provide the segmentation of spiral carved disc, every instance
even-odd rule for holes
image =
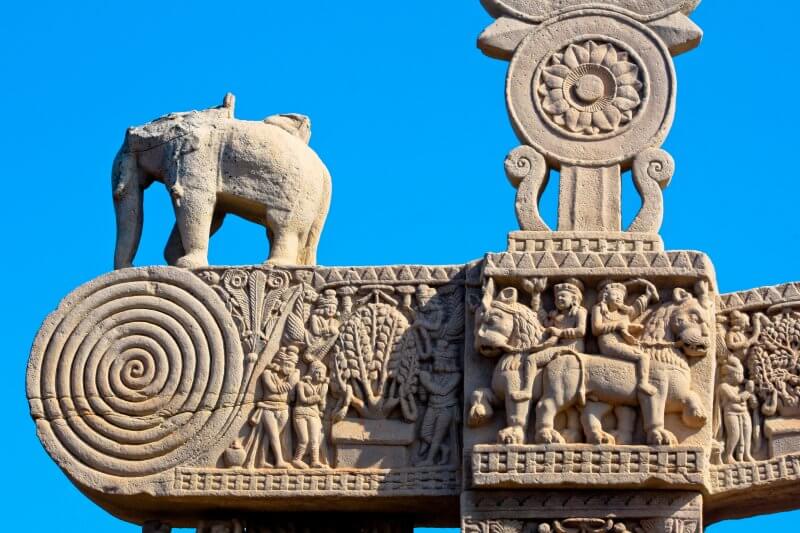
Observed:
[[[28,394],[31,410],[49,452],[68,470],[74,464],[111,476],[138,477],[157,474],[196,456],[225,431],[241,384],[243,355],[236,327],[218,295],[191,272],[171,267],[121,270],[98,278],[74,291],[46,320],[35,341],[28,370]]]

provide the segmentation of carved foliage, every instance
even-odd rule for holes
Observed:
[[[719,461],[727,463],[759,460],[800,450],[800,332],[800,316],[796,302],[786,301],[771,305],[765,314],[757,309],[746,311],[734,309],[718,316],[717,380],[715,402],[715,426]],[[769,449],[764,445],[765,437],[770,443]]]
[[[255,403],[245,426],[220,459],[223,465],[236,467],[323,468],[340,464],[331,430],[339,421],[384,420],[403,424],[416,434],[411,462],[429,465],[451,463],[457,457],[449,452],[457,446],[460,385],[460,344],[463,337],[463,290],[451,283],[437,288],[424,284],[384,285],[365,283],[325,283],[325,272],[256,268],[200,272],[200,276],[218,292],[235,322],[247,353],[245,367],[249,393]],[[397,437],[375,434],[378,441]]]

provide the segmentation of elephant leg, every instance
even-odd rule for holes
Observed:
[[[177,222],[173,226],[173,227],[166,244],[164,251],[164,257],[168,265],[175,265],[180,257],[182,257],[185,253],[180,235]]]
[[[616,444],[621,445],[630,445],[633,441],[633,435],[635,430],[636,410],[628,406],[621,405],[614,408],[614,412],[617,423],[616,429],[612,433],[616,440]]]
[[[184,191],[179,205],[175,205],[176,222],[185,253],[175,261],[175,266],[186,268],[194,268],[208,265],[208,248],[216,199],[216,192],[188,186]]]
[[[645,431],[647,438],[647,444],[654,445],[668,445],[672,446],[677,445],[677,439],[673,433],[664,428],[665,422],[666,390],[662,389],[657,394],[650,396],[644,393],[639,393],[639,399],[642,410]]]
[[[186,254],[185,253],[177,222],[176,222],[173,227],[164,250],[164,257],[168,265],[175,265],[180,257]],[[225,213],[217,211],[213,216],[209,233],[209,236],[213,236],[220,228],[224,220]]]
[[[116,218],[116,241],[114,257],[114,268],[118,269],[131,267],[141,239],[143,219],[143,195],[147,180],[139,168],[135,156],[128,151],[124,144],[115,158],[112,174],[113,196]]]
[[[602,418],[608,414],[612,408],[608,403],[587,401],[582,411],[581,418],[585,435],[588,443],[593,444],[604,444],[615,445],[615,439],[611,434],[603,430],[602,423]]]
[[[523,444],[525,440],[525,436],[527,432],[530,407],[530,399],[516,399],[511,392],[506,391],[505,403],[507,427],[499,432],[498,442],[508,444]]]
[[[269,227],[268,236],[270,243],[269,257],[267,262],[271,264],[282,265],[294,265],[299,264],[299,256],[301,239],[301,235],[295,230],[283,227],[276,227],[277,223]]]
[[[575,407],[567,409],[565,412],[566,418],[566,426],[562,433],[565,439],[569,443],[579,443],[583,442],[583,436],[580,417],[581,413]]]

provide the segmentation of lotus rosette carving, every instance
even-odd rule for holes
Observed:
[[[642,106],[645,95],[642,70],[628,52],[610,43],[603,43],[590,40],[583,43],[572,44],[552,55],[542,70],[537,82],[538,86],[539,103],[545,115],[558,128],[569,133],[585,136],[594,136],[618,132],[632,121]]]

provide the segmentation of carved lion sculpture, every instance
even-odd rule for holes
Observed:
[[[233,119],[233,96],[229,94],[221,107],[185,113],[173,113],[141,126],[129,128],[114,163],[112,175],[113,195],[117,218],[115,269],[131,266],[141,236],[143,213],[143,191],[154,181],[162,181],[168,189],[172,198],[176,221],[165,250],[165,258],[169,264],[189,268],[207,265],[208,239],[221,225],[225,215],[231,213],[265,226],[270,243],[269,262],[277,264],[315,265],[317,246],[330,203],[331,183],[328,170],[308,144],[311,122],[302,115],[277,115],[258,122]]]
[[[601,418],[613,409],[631,433],[634,415],[632,408],[640,407],[648,443],[677,445],[677,438],[663,426],[666,412],[679,412],[687,427],[700,428],[706,421],[707,417],[700,398],[691,388],[691,373],[686,357],[705,357],[712,347],[709,311],[699,300],[683,289],[674,289],[672,301],[661,305],[646,314],[642,323],[644,330],[639,345],[651,355],[650,381],[656,388],[656,394],[648,395],[638,390],[635,363],[600,355],[580,354],[568,349],[540,349],[543,329],[535,312],[517,301],[516,289],[505,289],[495,299],[491,280],[487,285],[482,304],[476,317],[476,348],[485,356],[501,356],[493,373],[491,389],[479,389],[473,393],[468,422],[474,426],[482,424],[493,415],[492,405],[505,404],[508,426],[499,432],[498,441],[506,443],[524,443],[531,402],[536,400],[535,442],[540,443],[565,442],[554,426],[556,416],[576,407],[580,409],[583,431],[588,442],[614,444],[618,439],[602,429]],[[629,434],[620,440],[630,441]]]
[[[532,400],[536,392],[542,390],[536,369],[542,364],[542,360],[549,360],[563,353],[574,353],[567,349],[557,348],[542,350],[542,342],[545,330],[536,313],[519,301],[516,288],[505,288],[494,298],[494,280],[488,280],[483,299],[476,318],[476,349],[484,356],[498,359],[492,377],[491,388],[482,388],[473,392],[467,422],[474,427],[486,423],[494,414],[494,406],[504,405],[507,425],[498,432],[498,442],[508,444],[520,444],[524,442]]]

